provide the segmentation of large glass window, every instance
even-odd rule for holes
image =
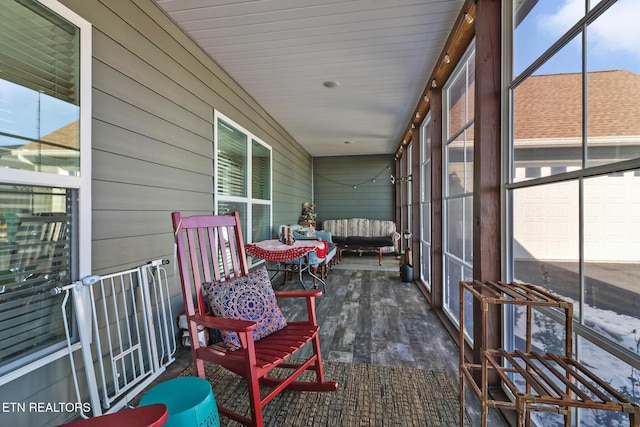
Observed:
[[[18,367],[21,373],[27,373],[63,355],[65,333],[60,310],[62,296],[52,296],[49,291],[55,286],[65,285],[91,271],[91,178],[90,174],[91,158],[90,124],[91,116],[91,25],[55,1],[25,2],[1,2],[0,7],[2,22],[0,29],[0,343],[0,382],[8,381]]]
[[[421,268],[420,273],[422,281],[430,291],[432,281],[431,272],[432,246],[431,231],[432,215],[431,186],[432,181],[431,174],[431,133],[432,129],[430,113],[423,122],[420,134],[421,138],[420,153],[420,174],[421,178],[420,187],[420,216],[421,220],[420,235],[420,264]]]
[[[237,210],[240,214],[245,242],[254,242],[269,238],[272,224],[272,186],[271,182],[272,170],[272,161],[271,148],[244,129],[221,114],[216,112],[216,198],[216,210],[218,214],[227,214]]]
[[[443,186],[443,230],[444,290],[443,306],[445,311],[458,326],[459,324],[459,281],[472,279],[473,266],[472,253],[473,229],[472,224],[473,194],[474,109],[475,89],[475,48],[471,46],[445,86],[443,92],[445,111],[445,135],[446,141],[443,154]],[[472,337],[473,323],[472,316],[466,316],[464,327],[468,337]],[[469,304],[473,304],[470,297]]]
[[[3,18],[3,23],[0,27],[0,166],[12,168],[66,175],[78,175],[80,143],[79,130],[80,107],[79,86],[79,31],[77,27],[36,2],[21,3],[12,1],[0,3],[0,14]]]
[[[640,38],[640,29],[632,17],[639,11],[635,0],[602,0],[514,1],[512,12],[514,25],[511,82],[511,144],[510,174],[507,186],[509,200],[510,278],[542,286],[573,301],[575,317],[575,355],[598,375],[636,402],[640,402],[638,387],[640,364],[640,312],[636,305],[640,298],[640,286],[636,280],[640,257],[638,200],[640,185],[640,113],[637,100],[640,96],[640,47],[631,41]],[[536,319],[534,334],[539,351],[556,351],[562,328],[552,312]],[[616,425],[627,417],[619,414],[604,415],[596,411],[582,410],[576,413],[577,425]],[[510,349],[520,348],[521,314],[509,311],[506,325],[516,325],[506,331],[505,341]],[[543,414],[536,414],[541,425],[555,425]]]

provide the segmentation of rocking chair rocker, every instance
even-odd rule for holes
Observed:
[[[215,283],[217,291],[208,293],[208,298],[216,297],[227,288],[234,288],[226,284],[237,284],[238,279],[247,283],[254,280],[248,270],[246,255],[238,212],[225,216],[200,216],[182,217],[178,211],[171,214],[177,247],[177,257],[187,318],[192,353],[197,375],[205,379],[204,361],[217,364],[244,378],[247,382],[251,419],[218,404],[219,413],[233,420],[249,426],[263,427],[263,407],[283,390],[312,391],[336,391],[339,384],[324,379],[317,325],[315,314],[315,298],[323,293],[319,290],[301,290],[273,292],[269,283],[266,291],[278,298],[303,298],[306,303],[308,317],[306,321],[289,322],[282,328],[256,340],[255,335],[261,328],[260,322],[250,320],[252,315],[225,318],[211,314],[210,306],[205,305],[203,286],[211,292],[211,283]],[[224,336],[232,335],[239,348],[233,350],[221,343],[205,346],[199,343],[198,326],[221,330]],[[313,355],[300,363],[291,363],[287,359],[308,343],[312,345]],[[269,377],[269,372],[276,367],[292,370],[287,378]],[[306,370],[315,371],[315,381],[305,382],[295,380]],[[272,389],[263,397],[260,392],[259,385],[267,386]]]

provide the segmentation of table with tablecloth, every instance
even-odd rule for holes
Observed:
[[[246,243],[245,248],[247,253],[252,256],[263,260],[277,263],[279,272],[279,265],[288,261],[292,261],[300,258],[314,250],[320,259],[326,257],[327,242],[319,240],[297,240],[290,245],[282,243],[279,239],[271,239],[252,243]],[[316,275],[311,272],[308,265],[299,265],[299,274],[300,280],[304,288],[304,283],[302,279],[303,270],[307,270],[311,276],[320,281],[324,287],[324,282]]]

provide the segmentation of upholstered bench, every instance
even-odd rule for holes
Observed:
[[[327,220],[322,222],[322,229],[331,232],[333,242],[338,246],[338,261],[341,261],[342,251],[367,252],[377,252],[379,259],[379,263],[381,266],[383,253],[398,253],[397,244],[400,238],[400,234],[396,231],[396,227],[394,221],[380,220],[374,220],[358,218],[347,219]]]

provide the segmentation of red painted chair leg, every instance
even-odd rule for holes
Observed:
[[[249,400],[252,418],[254,422],[252,425],[255,427],[264,427],[262,412],[262,406],[260,393],[258,380],[253,371],[247,379],[248,390],[249,394]]]

